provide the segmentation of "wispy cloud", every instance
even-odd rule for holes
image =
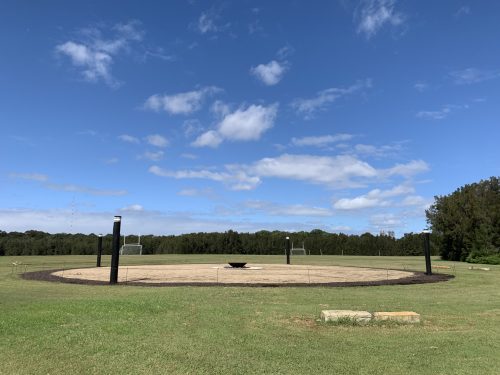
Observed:
[[[458,18],[460,17],[469,15],[471,13],[471,9],[470,6],[466,5],[462,6],[454,13],[454,15],[457,19]]]
[[[262,135],[273,126],[277,114],[278,106],[276,103],[268,106],[258,105],[251,105],[247,107],[241,107],[234,111],[224,115],[222,119],[217,125],[215,130],[210,130],[200,135],[192,144],[194,147],[217,147],[223,140],[238,141],[250,141],[260,139]]]
[[[355,14],[355,20],[357,23],[357,32],[365,35],[367,39],[369,39],[377,34],[385,25],[398,26],[404,23],[405,18],[404,14],[395,10],[396,0],[362,0]]]
[[[67,192],[80,193],[98,196],[122,196],[128,194],[126,190],[117,190],[99,189],[80,185],[70,184],[64,184],[48,183],[44,185],[44,186],[52,190]]]
[[[310,136],[299,138],[292,138],[291,143],[295,146],[305,146],[324,147],[333,143],[347,141],[351,140],[354,136],[350,134],[338,134],[334,135],[314,136]]]
[[[403,148],[400,142],[395,144],[378,146],[365,144],[358,144],[354,145],[352,152],[356,154],[361,155],[376,157],[381,157],[394,156],[401,152]]]
[[[288,205],[284,205],[271,202],[256,200],[248,201],[244,203],[245,207],[252,210],[274,216],[295,216],[316,217],[314,216],[322,217],[333,216],[333,211],[328,208],[311,206],[300,204]]]
[[[12,178],[35,181],[40,182],[43,187],[51,190],[68,192],[81,193],[98,196],[119,196],[128,194],[126,190],[111,190],[94,188],[80,185],[72,184],[60,184],[51,182],[49,177],[47,175],[36,173],[11,173],[9,176]]]
[[[164,154],[164,152],[160,150],[160,151],[153,152],[149,151],[146,151],[142,154],[138,156],[138,159],[145,159],[153,161],[159,161],[163,158]]]
[[[398,163],[392,167],[389,168],[382,171],[382,175],[390,177],[391,176],[401,176],[407,178],[409,178],[418,174],[423,173],[429,171],[430,167],[425,161],[421,160],[413,160],[406,163]]]
[[[195,112],[199,110],[205,98],[223,90],[214,86],[210,86],[196,90],[170,95],[164,95],[156,94],[149,97],[144,104],[144,108],[158,112],[162,110],[168,113],[177,115],[178,114],[187,115]]]
[[[211,32],[217,32],[219,28],[216,24],[216,19],[218,18],[218,14],[212,11],[205,11],[207,12],[202,12],[198,20],[197,27],[198,25],[198,30],[203,34]]]
[[[222,11],[225,6],[213,6],[207,10],[202,12],[195,23],[190,25],[194,30],[204,35],[211,35],[211,38],[216,38],[216,34],[226,31],[230,28],[231,24],[228,22],[224,22],[222,18]]]
[[[124,134],[121,135],[117,137],[124,142],[138,144],[140,143],[140,139],[136,137],[130,135]]]
[[[113,77],[111,69],[114,61],[114,57],[126,50],[130,47],[131,43],[141,41],[144,34],[140,27],[140,22],[136,21],[132,21],[125,24],[116,24],[109,30],[103,30],[99,28],[86,28],[80,34],[81,40],[76,41],[70,40],[60,44],[55,47],[56,52],[60,55],[64,55],[70,58],[72,65],[81,70],[82,77],[85,81],[92,82],[97,82],[102,81],[112,87],[118,87],[121,83]],[[104,31],[114,35],[110,38],[105,38],[103,35]]]
[[[280,62],[273,60],[266,64],[260,64],[250,69],[250,73],[257,78],[267,86],[271,86],[275,85],[280,82],[288,68],[289,68],[289,64],[286,62]]]
[[[448,74],[453,80],[455,84],[461,85],[465,85],[479,83],[485,81],[496,79],[500,78],[500,70],[489,70],[474,68],[466,68],[466,69],[454,71]]]
[[[383,214],[375,214],[370,217],[370,222],[373,227],[378,230],[394,229],[399,228],[405,225],[403,218],[393,213],[385,213]]]
[[[361,92],[372,87],[372,83],[370,79],[367,79],[362,81],[358,81],[354,84],[346,88],[329,88],[318,92],[315,97],[308,99],[299,98],[292,101],[291,105],[299,115],[301,115],[306,119],[312,119],[317,112],[326,109],[330,104],[343,97],[359,92]]]
[[[244,171],[232,171],[230,166],[226,167],[227,171],[223,172],[216,172],[209,170],[184,170],[172,171],[161,168],[157,166],[150,166],[149,172],[158,176],[179,179],[206,179],[221,182],[227,185],[233,190],[250,190],[256,187],[260,182],[260,178],[253,176],[248,176]]]
[[[144,211],[144,207],[142,205],[138,204],[134,204],[127,206],[120,209],[121,211],[130,212],[140,212]]]
[[[156,134],[152,134],[154,135],[149,135],[145,137],[146,141],[151,145],[162,148],[166,147],[170,144],[169,143],[168,139],[163,136]]]
[[[437,120],[441,120],[446,118],[447,117],[454,111],[462,109],[467,109],[469,105],[446,105],[441,107],[441,109],[432,111],[428,111],[426,110],[417,112],[416,117],[426,119]]]
[[[115,164],[119,162],[119,158],[115,157],[113,157],[108,159],[107,159],[104,161],[105,163],[110,165]]]
[[[424,82],[416,82],[413,86],[418,92],[422,92],[427,91],[430,87],[430,85],[428,83]]]
[[[13,173],[9,174],[9,177],[17,179],[32,180],[32,181],[45,182],[49,179],[47,175],[38,173]]]

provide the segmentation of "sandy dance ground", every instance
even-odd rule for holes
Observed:
[[[118,276],[118,282],[124,284],[159,286],[192,285],[258,285],[262,286],[327,285],[335,286],[360,285],[409,284],[432,281],[421,281],[425,277],[420,272],[353,267],[267,264],[247,264],[246,268],[232,268],[226,264],[179,264],[170,265],[120,266]],[[95,284],[104,284],[109,282],[110,268],[105,266],[100,268],[86,268],[52,271],[38,279]]]

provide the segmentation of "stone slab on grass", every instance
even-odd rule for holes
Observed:
[[[354,321],[361,322],[369,322],[372,318],[372,314],[366,311],[342,310],[323,310],[321,313],[321,319],[326,322],[331,321],[333,322],[344,319],[350,319]]]
[[[402,311],[398,312],[373,312],[373,320],[378,321],[388,320],[406,323],[420,323],[420,314],[410,311]]]

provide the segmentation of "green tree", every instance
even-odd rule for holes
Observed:
[[[449,195],[443,196],[436,196],[434,204],[426,212],[427,220],[439,241],[440,253],[443,259],[459,261],[469,261],[474,262],[478,261],[495,262],[500,259],[500,180],[496,177],[461,187]]]

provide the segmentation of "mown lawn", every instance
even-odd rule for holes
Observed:
[[[25,270],[94,266],[94,256],[54,256],[50,257],[0,257],[0,374],[11,374],[311,374],[500,374],[500,266],[489,266],[491,271],[468,270],[468,264],[453,264],[456,278],[448,282],[422,285],[336,288],[307,288],[183,287],[159,288],[124,286],[87,286],[22,280],[18,273]],[[422,314],[423,323],[415,325],[377,325],[357,326],[324,324],[317,320],[322,309],[355,309],[373,311],[411,310]],[[385,257],[295,256],[291,262],[308,264],[367,266],[424,270],[424,257]],[[187,255],[121,256],[121,264],[214,263],[242,259],[254,263],[284,262],[284,257],[267,256]],[[102,265],[109,265],[109,257],[104,257]],[[449,262],[434,261],[440,265],[453,265]],[[22,263],[16,269],[12,262]]]

